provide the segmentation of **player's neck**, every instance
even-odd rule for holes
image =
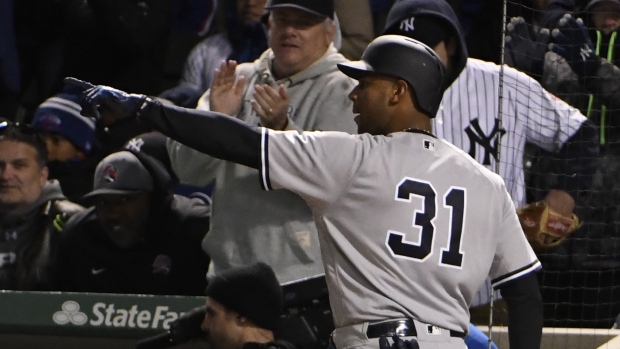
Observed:
[[[419,130],[425,133],[432,133],[432,129],[431,125],[430,118],[424,116],[422,117],[418,117],[403,125],[401,126],[404,126],[399,129],[399,131]]]
[[[419,133],[425,134],[436,138],[436,137],[431,131],[417,128],[407,128],[403,130],[404,132]]]

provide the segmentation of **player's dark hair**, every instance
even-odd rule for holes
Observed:
[[[39,132],[38,132],[29,125],[15,122],[2,121],[0,124],[0,141],[4,141],[6,140],[24,143],[30,145],[35,150],[37,163],[41,169],[46,166],[48,161],[48,151],[44,140]]]

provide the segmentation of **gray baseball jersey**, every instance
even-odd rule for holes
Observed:
[[[496,286],[539,268],[540,264],[523,234],[512,202],[500,177],[477,163],[465,153],[447,142],[421,132],[398,132],[389,136],[351,135],[335,132],[280,132],[263,128],[261,178],[265,190],[284,188],[299,194],[311,207],[318,230],[334,319],[337,327],[368,321],[376,321],[407,316],[451,330],[466,331],[469,323],[468,305],[489,274]]]

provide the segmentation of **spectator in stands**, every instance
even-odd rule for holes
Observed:
[[[239,63],[251,62],[258,58],[268,48],[267,31],[264,25],[264,14],[267,0],[235,0],[224,3],[225,30],[208,37],[195,46],[186,61],[182,80],[179,86],[163,92],[160,97],[167,99],[178,105],[185,107],[195,107],[199,98],[211,85],[214,73],[223,60],[233,60]],[[369,1],[349,0],[334,0],[334,9],[339,21],[339,28],[336,35],[340,34],[339,43],[335,43],[336,48],[348,59],[358,59],[365,48],[374,36],[370,6]]]
[[[210,29],[215,16],[217,7],[220,6],[219,0],[181,0],[172,2],[172,8],[171,12],[173,18],[171,23],[172,27],[172,33],[185,34],[193,34],[201,37],[205,35]]]
[[[206,337],[210,349],[237,349],[244,348],[265,349],[269,348],[282,349],[295,349],[293,345],[285,341],[274,339],[274,331],[277,327],[283,306],[282,291],[274,272],[268,265],[259,262],[244,266],[233,268],[219,273],[210,281],[206,291],[206,314],[201,327]]]
[[[49,163],[49,178],[58,180],[65,195],[74,202],[79,202],[82,196],[89,192],[92,188],[92,181],[95,167],[100,159],[95,154],[99,150],[95,136],[95,120],[80,115],[79,96],[77,92],[73,92],[71,87],[66,87],[64,91],[46,100],[36,111],[32,126],[43,135],[47,148]]]
[[[172,195],[169,188],[170,178],[161,164],[145,154],[121,151],[105,157],[96,168],[93,189],[87,196],[95,201],[94,207],[74,216],[66,223],[65,232],[60,240],[55,282],[61,291],[177,295],[202,295],[206,284],[206,273],[209,260],[199,245],[209,224],[209,207],[201,200]]]
[[[339,52],[348,59],[353,60],[358,60],[369,43],[375,37],[371,4],[372,0],[334,0],[335,12],[338,18],[341,35],[341,45]]]
[[[573,13],[580,17],[584,17],[585,7],[594,0],[547,0],[547,1],[544,7],[544,11],[540,20],[541,27],[548,28],[554,28],[559,20],[567,13]]]
[[[0,289],[17,290],[46,290],[50,288],[51,266],[64,220],[68,216],[80,211],[84,208],[65,199],[58,181],[48,180],[47,151],[43,139],[28,126],[12,124],[3,120],[0,124]]]
[[[158,131],[151,131],[136,136],[129,140],[122,148],[129,151],[147,154],[160,162],[164,167],[171,178],[171,184],[176,185],[179,181],[172,169],[166,146],[167,137]]]
[[[214,73],[223,60],[234,60],[240,63],[251,62],[258,58],[268,47],[266,30],[260,18],[264,13],[267,0],[234,0],[221,3],[224,8],[224,15],[226,23],[225,31],[209,36],[195,46],[186,60],[181,85],[189,85],[197,88],[199,92],[193,104],[186,107],[195,107],[198,99],[211,85]]]
[[[255,62],[238,65],[234,62],[224,62],[215,77],[212,87],[201,99],[198,108],[222,112],[253,124],[261,124],[275,129],[304,130],[335,130],[356,132],[351,102],[347,97],[355,82],[337,70],[336,63],[348,61],[337,53],[332,41],[335,30],[332,20],[334,10],[332,1],[277,0],[269,8],[269,35],[271,47]],[[168,146],[172,166],[182,183],[204,186],[216,178],[213,201],[213,213],[211,229],[203,242],[203,247],[211,257],[210,276],[234,267],[261,261],[272,267],[281,284],[324,274],[316,230],[310,209],[300,197],[289,192],[266,193],[254,184],[259,180],[259,171],[241,165],[225,162],[198,152],[180,143],[170,140]],[[257,92],[270,94],[273,105],[267,110],[253,107],[250,101],[255,100]],[[227,82],[235,80],[236,75],[238,80],[234,89]],[[228,92],[235,93],[231,100],[226,99]]]
[[[433,131],[439,137],[449,141],[470,154],[475,160],[495,171],[503,178],[516,207],[522,207],[526,202],[523,158],[525,142],[530,142],[556,153],[565,160],[566,167],[563,171],[565,182],[546,192],[538,200],[543,200],[563,215],[571,216],[574,204],[573,196],[589,187],[595,167],[595,159],[598,154],[596,128],[579,111],[549,94],[535,81],[524,74],[508,67],[503,69],[503,95],[501,113],[497,88],[500,82],[500,66],[468,57],[464,39],[455,12],[445,1],[415,0],[400,0],[390,10],[384,34],[404,35],[419,40],[435,50],[448,68],[450,86],[446,90],[437,116],[433,121]],[[471,306],[488,305],[490,288],[483,288]],[[488,308],[482,311],[488,318]]]
[[[614,44],[620,22],[620,0],[594,0],[585,7],[584,12],[571,14],[567,12],[552,28],[552,34],[550,38],[552,50],[546,54],[542,84],[553,93],[577,107],[601,126],[601,143],[616,143],[620,141],[620,133],[613,131],[620,123],[614,114],[619,108],[617,97],[620,84],[619,74],[620,54],[620,45]],[[582,48],[586,50],[582,58]],[[606,106],[606,111],[602,109],[602,105]],[[576,18],[581,18],[580,24]]]
[[[192,197],[200,198],[208,204],[211,205],[212,184],[205,188],[201,188],[181,183],[172,168],[166,145],[167,137],[157,131],[151,131],[137,136],[128,141],[123,148],[130,151],[138,152],[142,152],[160,161],[171,177],[172,191],[176,194]]]

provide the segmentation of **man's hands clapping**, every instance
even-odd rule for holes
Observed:
[[[223,61],[219,69],[216,69],[213,81],[210,89],[209,102],[211,110],[233,116],[239,113],[243,104],[245,78],[241,75],[237,76],[236,72],[237,62],[230,60],[228,61]],[[254,87],[253,99],[251,102],[252,107],[260,119],[262,126],[276,130],[282,130],[286,128],[288,121],[289,98],[284,86],[280,85],[277,90],[267,84],[261,85],[257,83]]]
[[[222,61],[220,68],[215,70],[215,74],[211,85],[209,98],[210,110],[233,116],[237,114],[240,110],[243,102],[243,95],[245,78],[242,76],[236,77],[236,72],[237,62],[233,60]]]
[[[289,99],[285,87],[281,84],[277,91],[268,85],[255,85],[254,99],[252,102],[252,106],[260,118],[262,126],[276,130],[281,130],[285,129],[288,123],[288,117]]]

